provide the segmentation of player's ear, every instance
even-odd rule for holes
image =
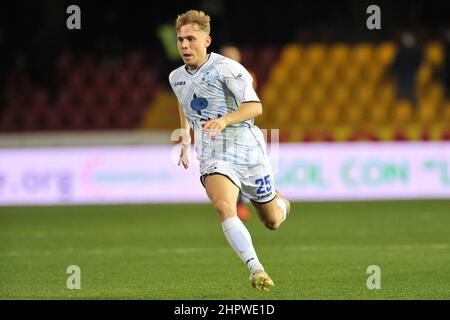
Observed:
[[[212,41],[212,38],[208,35],[205,39],[205,46],[208,47],[209,47]]]

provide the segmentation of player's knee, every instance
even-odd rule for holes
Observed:
[[[237,209],[232,207],[227,201],[223,200],[218,200],[213,203],[214,207],[219,215],[222,217],[232,216],[236,210]]]
[[[278,229],[280,225],[280,221],[278,221],[274,219],[272,220],[265,220],[264,223],[267,228],[271,230],[276,230]]]

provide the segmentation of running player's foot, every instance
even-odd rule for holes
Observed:
[[[237,206],[237,214],[240,219],[244,221],[246,221],[250,219],[250,213],[247,207],[244,203],[238,203]]]
[[[269,291],[269,287],[273,287],[274,283],[267,273],[264,271],[259,270],[255,272],[250,275],[250,280],[253,287],[259,290],[265,291],[267,292]]]

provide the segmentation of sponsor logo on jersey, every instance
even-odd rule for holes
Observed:
[[[195,95],[194,93],[193,98],[190,103],[191,109],[197,112],[198,115],[202,115],[201,111],[207,108],[208,106],[208,102],[205,98],[201,97],[197,97],[196,93]]]
[[[187,83],[184,81],[177,81],[179,82],[174,82],[173,84],[174,88],[176,86],[184,85]]]

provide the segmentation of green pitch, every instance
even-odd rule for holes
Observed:
[[[251,232],[257,253],[277,286],[268,293],[258,292],[249,285],[247,270],[226,242],[219,223],[210,205],[142,205],[0,208],[0,299],[87,299],[378,299],[450,299],[450,201],[401,201],[396,202],[363,202],[295,203],[287,221],[276,232],[265,229],[255,216],[246,224]],[[81,268],[81,290],[66,289],[66,268],[75,264]],[[381,268],[381,290],[367,290],[367,267],[374,264]]]

